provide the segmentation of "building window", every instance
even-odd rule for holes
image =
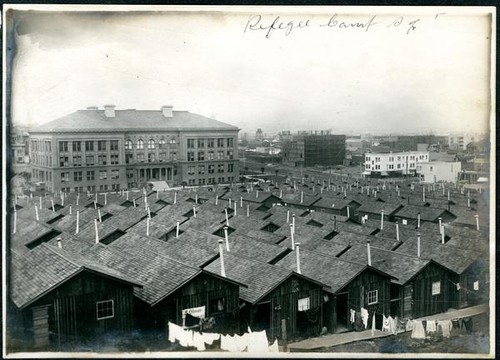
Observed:
[[[298,299],[298,311],[306,311],[310,309],[310,297],[308,297],[304,298]]]
[[[131,140],[127,140],[125,143],[125,150],[132,150],[133,146],[133,144]]]
[[[99,179],[102,180],[106,180],[107,178],[107,170],[100,170],[99,173]]]
[[[215,182],[215,178],[211,177],[213,178],[208,178],[208,184],[214,184]]]
[[[224,156],[224,152],[222,151],[218,151],[217,154],[217,159],[219,160],[223,160]]]
[[[127,153],[126,155],[125,153],[126,164],[128,164],[132,162],[133,160],[133,154]]]
[[[207,160],[214,160],[214,151],[210,151],[208,152],[208,156]]]
[[[66,156],[61,156],[60,159],[60,167],[65,167],[69,166],[69,158]]]
[[[188,185],[195,185],[195,179],[189,179],[188,181]]]
[[[187,161],[194,161],[195,157],[194,152],[190,151],[191,152],[187,152]]]
[[[142,141],[141,139],[137,141],[137,149],[144,149],[144,144],[143,139]]]
[[[224,181],[224,177],[219,177],[218,180],[219,183],[223,183]]]
[[[119,177],[119,170],[111,170],[111,179],[118,179]]]
[[[193,175],[195,172],[195,166],[188,166],[188,175]]]
[[[197,142],[197,147],[200,148],[204,148],[205,146],[205,139],[198,139]]]
[[[155,162],[155,154],[153,153],[148,153],[148,162]]]
[[[101,165],[107,165],[107,155],[98,155],[98,164]]]
[[[107,300],[105,301],[100,301],[96,302],[97,321],[98,320],[100,320],[114,317],[114,301],[112,300]]]
[[[68,142],[66,141],[60,141],[59,144],[59,152],[68,152]]]
[[[218,164],[218,173],[223,173],[224,171],[224,164]]]
[[[233,151],[231,150],[229,151],[227,151],[227,158],[229,159],[233,159]]]
[[[91,171],[87,171],[87,181],[94,181],[95,179],[95,171],[93,170]]]
[[[145,158],[143,153],[139,154],[137,154],[137,161],[140,162],[144,162],[144,160]]]
[[[217,141],[217,147],[224,147],[224,139],[222,138],[218,138]]]
[[[171,155],[171,159],[172,161],[176,161],[177,159],[177,154],[176,152],[172,152]]]
[[[371,290],[373,291],[368,291],[367,297],[368,305],[370,305],[378,303],[378,290]]]
[[[195,143],[195,139],[187,139],[187,148],[194,148],[195,146],[194,147]]]
[[[110,157],[110,163],[111,165],[115,165],[119,164],[119,155],[117,154],[111,154]]]
[[[213,174],[215,171],[215,165],[209,165],[208,168],[208,172],[209,174]]]
[[[203,151],[199,151],[198,154],[198,161],[203,161],[205,158],[204,153]]]
[[[199,185],[205,185],[205,181],[207,181],[203,178],[202,178],[200,179],[199,180]]]
[[[72,148],[73,152],[81,152],[81,142],[77,141],[74,141],[72,144]]]
[[[205,165],[199,165],[198,168],[198,174],[205,174]]]
[[[227,147],[233,147],[233,138],[227,138]]]
[[[110,143],[110,150],[113,151],[118,151],[118,144],[119,144],[118,140],[111,140]]]
[[[81,171],[77,171],[75,172],[74,173],[74,181],[77,182],[82,181],[82,173]]]
[[[155,141],[152,139],[151,138],[148,142],[148,149],[154,149],[155,147]]]
[[[94,192],[96,188],[95,185],[89,185],[88,187],[87,185],[87,190],[91,192]]]
[[[64,172],[62,173],[61,174],[61,182],[69,182],[69,172]]]
[[[159,161],[162,162],[166,160],[166,153],[159,153]]]
[[[85,144],[85,150],[88,152],[90,152],[94,151],[94,142],[92,141],[86,141]]]
[[[232,173],[234,170],[234,164],[228,164],[228,170],[226,170],[230,173]]]
[[[77,167],[82,166],[82,157],[78,155],[79,156],[73,156],[73,166]]]
[[[441,282],[439,281],[437,281],[432,283],[432,295],[439,295],[441,292]]]
[[[95,165],[94,160],[94,156],[92,155],[87,155],[86,158],[86,164],[87,166],[91,166]]]
[[[106,141],[98,141],[98,151],[106,151]]]
[[[207,147],[209,148],[213,148],[214,146],[214,140],[215,139],[211,138],[207,140]]]

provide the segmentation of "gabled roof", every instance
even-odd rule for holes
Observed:
[[[55,120],[31,129],[30,134],[36,133],[55,132],[90,132],[97,131],[101,132],[132,131],[145,131],[149,132],[168,131],[200,131],[215,130],[220,131],[224,130],[237,131],[237,127],[200,115],[184,111],[173,111],[173,117],[169,118],[164,117],[161,110],[115,110],[115,117],[106,117],[103,110],[80,110]]]
[[[372,198],[368,198],[363,201],[361,206],[356,210],[359,212],[364,212],[372,214],[381,214],[382,210],[384,211],[384,215],[388,216],[392,214],[402,207],[402,205],[395,203],[381,202],[377,201]]]
[[[285,268],[272,265],[236,254],[225,252],[224,257],[225,270],[227,278],[237,281],[248,286],[247,288],[240,288],[240,298],[252,304],[256,303],[267,295],[274,289],[293,275],[298,276],[322,286],[326,286],[320,282],[294,272]],[[221,269],[220,258],[219,258],[203,269],[208,272],[220,275]]]
[[[398,217],[413,219],[418,219],[418,213],[420,213],[420,219],[423,221],[430,221],[432,222],[437,221],[438,217],[443,216],[446,212],[452,216],[455,216],[449,212],[445,209],[439,208],[435,208],[423,206],[409,205],[405,205],[402,209],[396,212],[395,216]]]
[[[141,286],[141,283],[134,278],[126,275],[119,271],[100,264],[94,261],[66,251],[62,249],[58,249],[43,244],[30,251],[21,255],[11,251],[11,289],[10,293],[13,301],[19,308],[24,308],[56,288],[82,271],[87,270],[136,286]]]

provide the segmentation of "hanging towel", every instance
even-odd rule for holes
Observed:
[[[168,332],[169,330],[168,341],[171,342],[175,342],[184,331],[181,327],[173,323],[169,322],[168,323]]]
[[[368,316],[369,318],[368,310],[364,308],[361,308],[361,318],[365,329],[367,328],[368,324]]]
[[[450,332],[453,326],[451,321],[449,320],[446,320],[442,321],[438,321],[438,324],[441,329],[443,336],[444,337],[449,338],[450,336]]]
[[[194,332],[193,335],[193,346],[197,348],[198,351],[203,351],[206,349],[205,346],[205,342],[201,333],[197,332]]]
[[[425,339],[425,331],[423,325],[421,321],[414,320],[413,323],[413,328],[411,336],[411,338],[420,339]]]
[[[279,352],[278,341],[277,339],[276,339],[273,344],[269,346],[269,352]]]
[[[409,319],[406,322],[405,326],[405,330],[408,331],[412,331],[413,329],[413,320]]]
[[[376,330],[375,324],[376,326],[376,321],[375,312],[373,313],[372,322],[371,335],[374,336],[375,328]]]
[[[350,310],[350,323],[354,323],[355,321],[355,310],[351,309]]]
[[[202,333],[203,340],[205,343],[209,345],[213,344],[214,341],[219,340],[221,335],[216,333]]]
[[[249,340],[248,332],[242,335],[244,336],[234,335],[233,339],[235,348],[235,351],[242,352],[247,350],[250,338]]]
[[[183,330],[182,333],[178,334],[180,335],[178,339],[181,346],[187,347],[192,346],[193,342],[193,331],[191,330]]]
[[[268,343],[266,332],[264,329],[263,331],[257,332],[252,332],[249,336],[248,352],[251,353],[265,353],[269,352],[269,348]]]
[[[435,320],[429,320],[426,325],[426,329],[428,333],[435,333],[437,331],[436,324]]]

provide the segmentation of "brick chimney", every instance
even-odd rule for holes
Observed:
[[[166,106],[162,106],[161,109],[162,113],[165,118],[172,118],[173,116],[173,106],[167,105]]]
[[[104,113],[106,117],[110,118],[114,118],[115,116],[115,105],[104,105]]]

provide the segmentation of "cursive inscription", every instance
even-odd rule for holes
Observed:
[[[294,28],[304,28],[310,26],[310,20],[300,21],[296,22],[292,21],[281,21],[280,16],[276,16],[272,22],[268,25],[262,24],[262,15],[254,15],[249,18],[245,27],[244,32],[255,30],[262,30],[266,31],[265,38],[270,38],[271,34],[276,30],[284,31],[285,36],[289,36]]]
[[[328,23],[318,25],[321,27],[338,27],[339,29],[356,28],[360,28],[364,29],[367,33],[372,25],[378,24],[374,21],[376,17],[377,16],[373,16],[368,20],[364,22],[358,22],[360,21],[352,22],[340,21],[338,20],[338,16],[339,15],[335,14],[329,19]]]

